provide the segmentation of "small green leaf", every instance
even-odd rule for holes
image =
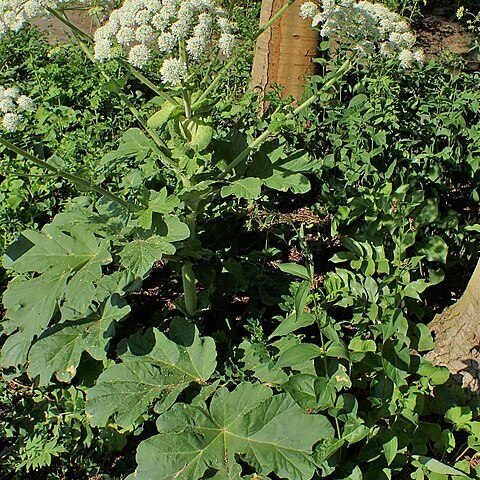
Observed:
[[[295,305],[295,315],[297,321],[303,315],[307,301],[308,296],[310,292],[310,283],[306,281],[301,283],[296,292],[294,301]]]
[[[315,323],[315,319],[313,315],[309,313],[305,312],[299,318],[294,314],[287,316],[268,338],[270,339],[274,337],[286,335],[299,329],[313,324]]]
[[[294,276],[296,276],[308,281],[310,280],[309,275],[307,270],[304,266],[294,263],[280,263],[282,264],[278,264],[278,268],[285,273],[290,274]]]
[[[429,457],[417,455],[411,455],[412,458],[418,462],[429,471],[435,473],[447,475],[452,475],[456,476],[467,477],[465,473],[460,471],[445,464],[435,459]]]
[[[187,225],[175,216],[171,215],[166,215],[163,219],[167,229],[167,231],[164,236],[164,240],[171,243],[178,242],[187,239],[190,235],[190,231]]]
[[[445,241],[441,237],[437,236],[435,236],[425,239],[418,243],[418,254],[424,255],[428,261],[446,263],[448,252],[448,247]]]
[[[230,195],[236,196],[237,198],[254,199],[258,198],[260,196],[261,192],[262,181],[258,178],[252,177],[248,177],[246,178],[240,179],[233,182],[232,184],[222,187],[221,192],[221,196],[225,198]]]
[[[276,364],[276,367],[283,368],[297,365],[313,359],[321,355],[322,351],[317,345],[305,343],[293,346],[281,354]]]
[[[141,278],[152,268],[155,262],[160,260],[165,255],[173,255],[176,250],[172,244],[165,241],[164,237],[154,235],[144,240],[140,239],[135,240],[127,244],[119,254],[122,266],[131,270],[133,274]]]
[[[382,364],[385,370],[386,375],[395,382],[398,386],[406,384],[406,378],[409,373],[410,358],[409,347],[399,341],[395,341],[387,340],[384,345],[382,351]]]
[[[433,386],[438,385],[442,385],[447,382],[451,374],[447,367],[441,366],[435,366],[431,364],[426,361],[422,361],[418,370],[418,374],[424,377],[428,378],[429,383]]]
[[[417,347],[416,347],[419,352],[430,351],[436,346],[431,333],[427,326],[423,324],[416,324],[415,328],[418,334]]]
[[[391,464],[395,458],[398,452],[398,437],[394,436],[391,439],[385,443],[383,449],[384,454],[387,461],[387,465],[391,465]]]
[[[472,420],[473,416],[472,410],[466,406],[457,406],[449,408],[445,414],[445,420],[450,422],[454,424],[456,428],[460,429],[466,425],[466,424]]]
[[[348,105],[348,108],[354,108],[362,106],[366,101],[367,103],[368,97],[364,94],[357,94],[357,95],[353,97],[350,101]]]
[[[310,183],[307,177],[302,174],[298,173],[291,174],[281,173],[275,173],[271,176],[263,180],[264,185],[272,189],[280,191],[285,192],[289,190],[293,193],[298,194],[302,194],[308,192],[310,189]]]

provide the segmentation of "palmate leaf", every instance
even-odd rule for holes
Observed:
[[[135,240],[125,246],[120,254],[121,261],[122,265],[129,269],[132,273],[141,278],[150,270],[155,262],[161,259],[164,254],[173,255],[175,252],[175,248],[172,244],[165,241],[163,236],[153,236],[145,240],[139,239]]]
[[[34,272],[43,273],[55,267],[75,271],[87,265],[93,260],[108,263],[112,261],[107,242],[99,239],[90,231],[76,225],[69,227],[67,232],[61,228],[48,224],[39,232],[28,230],[22,233],[18,240],[8,248],[3,259],[3,264],[6,269],[11,269],[18,273]]]
[[[214,340],[208,337],[200,338],[196,327],[182,319],[176,319],[169,330],[177,342],[168,338],[158,329],[149,330],[145,335],[134,335],[122,345],[126,352],[121,355],[123,363],[111,366],[101,374],[95,386],[88,392],[86,408],[93,425],[106,425],[112,416],[119,425],[127,428],[146,412],[152,403],[157,400],[156,411],[161,412],[170,406],[181,392],[192,382],[204,383],[214,372],[216,365],[216,353]]]
[[[157,428],[161,433],[141,443],[137,452],[138,468],[128,480],[196,480],[201,478],[208,469],[218,470],[220,479],[241,479],[236,459],[239,454],[259,475],[273,472],[280,477],[295,480],[310,479],[316,468],[311,456],[313,445],[319,440],[333,437],[334,431],[328,420],[322,415],[308,415],[286,394],[273,396],[270,387],[245,382],[240,384],[232,393],[225,388],[218,389],[211,401],[209,409],[178,403],[168,412],[158,417]]]
[[[18,331],[7,338],[2,348],[1,355],[2,366],[7,367],[21,365],[25,363],[28,350],[33,339],[40,334],[48,325],[58,308],[58,299],[63,295],[66,288],[68,273],[60,270],[56,270],[44,274],[39,277],[28,280],[21,276],[17,277],[9,283],[8,287],[3,296],[3,304],[6,310],[5,318],[10,319],[11,323],[17,327]]]
[[[114,336],[115,323],[124,319],[130,313],[130,307],[117,294],[107,299],[99,311],[85,319],[75,322],[64,322],[46,330],[40,338],[32,347],[29,354],[28,376],[33,380],[38,376],[40,385],[47,385],[54,373],[58,381],[69,381],[74,377],[83,351],[87,352],[96,360],[106,359],[106,353],[110,340]]]
[[[157,226],[158,235],[153,235],[146,238],[140,238],[133,240],[124,247],[120,254],[121,262],[124,267],[140,278],[142,278],[153,266],[155,262],[162,259],[163,255],[173,255],[176,251],[175,243],[187,239],[190,235],[190,231],[187,225],[174,216],[165,214],[162,217],[161,223]],[[144,227],[149,228],[152,226],[152,217],[153,213],[160,211],[161,207],[158,203],[141,212],[141,222]],[[172,199],[162,195],[166,200],[166,207],[173,204]]]
[[[33,340],[45,330],[58,310],[61,302],[65,296],[62,308],[69,312],[69,317],[61,320],[81,319],[96,295],[96,283],[102,278],[102,266],[112,262],[108,240],[98,238],[91,232],[75,224],[66,229],[47,224],[41,232],[27,231],[7,250],[3,260],[4,267],[20,273],[36,272],[42,275],[32,278],[20,276],[10,283],[3,297],[4,304],[7,311],[6,318],[19,330],[8,338],[2,349],[2,366],[16,366],[25,362],[28,349]]]

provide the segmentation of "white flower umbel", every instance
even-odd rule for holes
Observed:
[[[112,58],[112,45],[119,44],[123,46],[129,62],[140,68],[145,65],[155,49],[171,57],[164,61],[162,77],[164,82],[173,85],[179,85],[178,78],[186,78],[185,67],[190,62],[199,61],[207,55],[216,44],[221,52],[227,57],[232,55],[235,45],[235,38],[232,33],[233,27],[224,11],[216,5],[215,0],[125,0],[122,6],[111,13],[108,21],[94,34],[95,46],[95,58],[100,61]]]
[[[147,63],[151,55],[151,51],[150,48],[143,44],[137,44],[130,49],[128,57],[128,61],[134,66],[138,68],[143,68]]]
[[[334,34],[342,38],[349,39],[352,43],[352,48],[362,56],[371,56],[378,51],[385,57],[397,57],[402,68],[410,68],[416,64],[421,65],[424,60],[423,52],[419,49],[413,50],[416,39],[414,34],[410,30],[408,24],[397,14],[391,11],[382,4],[363,0],[322,0],[317,2],[311,1],[305,2],[301,7],[300,14],[303,19],[311,19],[312,27],[318,27],[322,36],[328,37]]]
[[[22,113],[28,112],[32,112],[36,109],[33,101],[30,97],[20,94],[20,90],[17,86],[6,88],[0,85],[0,111],[3,115],[1,122],[2,127],[9,132],[13,132],[17,130],[23,118]]]
[[[186,77],[188,71],[187,66],[182,60],[175,58],[171,58],[164,61],[160,71],[163,82],[171,85],[176,86],[180,85]]]
[[[2,121],[2,125],[4,129],[10,132],[15,132],[19,127],[23,119],[22,115],[15,113],[6,113],[3,117]]]

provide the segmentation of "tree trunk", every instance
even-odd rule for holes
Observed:
[[[435,336],[436,348],[426,355],[426,359],[434,364],[447,366],[458,382],[472,394],[480,394],[480,267],[480,260],[463,295],[456,303],[434,318],[429,326]]]
[[[316,56],[319,40],[319,34],[310,28],[310,21],[302,19],[299,14],[302,0],[296,0],[283,14],[279,19],[258,38],[252,71],[252,87],[259,88],[261,97],[270,90],[273,83],[283,87],[282,97],[293,96],[297,102],[301,99],[305,83],[305,77],[315,72],[315,65],[312,60]],[[260,26],[264,25],[278,11],[287,4],[287,0],[263,0],[260,18]]]

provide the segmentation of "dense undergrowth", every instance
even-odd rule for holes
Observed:
[[[248,55],[225,80],[223,94],[198,107],[198,121],[187,142],[178,129],[178,113],[112,61],[103,68],[122,85],[193,181],[181,184],[169,170],[159,167],[162,155],[117,97],[118,84],[105,80],[73,45],[52,48],[34,29],[27,29],[0,42],[0,53],[9,59],[0,74],[3,82],[14,76],[38,103],[36,116],[15,137],[35,154],[115,191],[120,198],[144,207],[140,212],[82,191],[3,150],[0,223],[8,247],[3,264],[12,280],[3,298],[6,315],[1,327],[3,377],[0,386],[0,478],[85,479],[261,479],[478,478],[480,446],[479,402],[450,381],[447,368],[431,366],[421,356],[435,346],[426,323],[461,293],[478,259],[480,135],[478,73],[459,72],[433,60],[422,68],[405,71],[394,62],[377,59],[361,63],[324,89],[345,58],[341,49],[331,56],[326,42],[320,48],[318,71],[307,88],[319,94],[318,102],[293,120],[287,103],[270,94],[270,112],[259,120],[255,95],[245,92],[249,76]],[[236,167],[230,180],[212,179],[211,169],[224,169],[267,125],[272,138]],[[247,35],[258,12],[258,1],[235,13],[240,27]],[[193,270],[198,298],[193,310],[188,303],[185,267]]]

